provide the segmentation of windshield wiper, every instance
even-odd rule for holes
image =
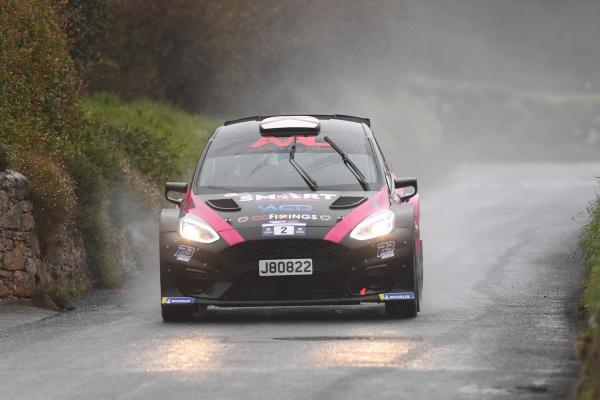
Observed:
[[[352,161],[344,151],[340,147],[335,144],[335,142],[327,136],[325,136],[324,140],[331,145],[331,146],[341,157],[345,165],[349,168],[360,184],[363,190],[368,192],[368,186],[365,177],[360,170]]]
[[[308,174],[294,159],[296,150],[296,136],[294,136],[294,140],[289,153],[289,161],[292,165],[297,171],[312,191],[317,191],[318,187],[316,181],[312,178]]]

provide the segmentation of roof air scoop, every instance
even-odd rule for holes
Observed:
[[[318,119],[310,116],[279,116],[277,117],[270,117],[263,119],[260,123],[260,131],[262,135],[277,136],[287,136],[297,134],[310,134],[317,135],[320,130],[320,123]]]

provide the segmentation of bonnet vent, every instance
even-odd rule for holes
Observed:
[[[359,197],[343,196],[338,198],[335,202],[330,205],[330,209],[344,209],[353,208],[363,203],[368,198],[364,197]]]
[[[207,200],[206,203],[212,208],[219,211],[224,211],[229,212],[240,211],[241,207],[232,199],[227,198],[225,199],[221,199]]]

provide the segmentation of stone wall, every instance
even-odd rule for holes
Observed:
[[[81,239],[75,232],[63,232],[58,234],[55,241],[49,245],[45,255],[40,253],[40,244],[35,231],[35,223],[33,213],[33,206],[29,198],[27,179],[18,172],[7,170],[0,172],[0,302],[8,302],[19,299],[31,299],[41,292],[55,290],[59,288],[63,290],[84,289],[89,286],[90,278],[86,263],[85,253]]]

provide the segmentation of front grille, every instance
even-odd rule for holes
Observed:
[[[261,240],[244,242],[224,250],[220,256],[221,264],[239,272],[239,276],[234,285],[225,295],[225,299],[250,300],[293,300],[346,297],[347,293],[344,287],[344,280],[346,273],[339,272],[348,268],[346,264],[348,251],[342,246],[322,240],[304,239],[278,239],[276,240]],[[294,259],[297,258],[309,258],[313,260],[313,276],[304,276],[258,277],[258,261],[262,259]]]
[[[347,297],[348,293],[340,282],[323,277],[307,276],[281,277],[259,277],[249,275],[237,282],[225,295],[225,300],[233,300],[248,301],[257,300],[266,301],[289,300],[310,300]]]
[[[347,260],[347,250],[342,246],[323,240],[301,239],[279,239],[277,240],[269,240],[247,241],[228,248],[221,253],[220,257],[222,265],[230,267],[252,264],[254,266],[258,267],[258,261],[262,259],[280,259],[309,258],[313,259],[313,269],[332,268],[345,264]]]

